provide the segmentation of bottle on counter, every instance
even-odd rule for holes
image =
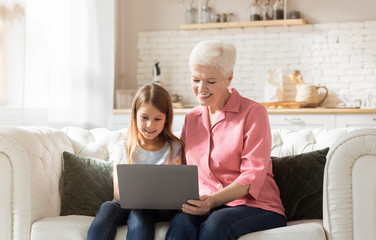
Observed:
[[[273,19],[275,20],[284,19],[284,1],[282,0],[276,0],[273,6]]]
[[[255,21],[262,20],[261,15],[261,9],[259,3],[258,5],[258,0],[252,0],[251,3],[251,14],[250,19],[251,21]]]
[[[153,64],[153,83],[158,85],[162,85],[161,78],[161,72],[159,64],[160,62],[158,61]]]
[[[273,8],[271,2],[270,4],[270,0],[264,0],[262,3],[261,7],[262,17],[263,20],[272,20],[273,18]]]

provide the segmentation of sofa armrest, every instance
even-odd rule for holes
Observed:
[[[341,138],[331,147],[327,157],[327,161],[324,174],[323,199],[323,220],[328,240],[365,239],[376,239],[376,231],[374,227],[376,224],[376,175],[373,173],[376,168],[376,129],[363,129],[351,132]]]
[[[1,210],[0,219],[0,239],[4,239],[8,240],[13,239],[28,239],[29,235],[31,207],[30,194],[30,162],[26,152],[18,142],[11,138],[0,134],[0,180],[1,184],[0,191],[0,206]]]
[[[0,239],[8,240],[22,240],[29,239],[31,226],[33,222],[44,217],[54,216],[58,216],[60,212],[60,186],[62,167],[62,159],[61,154],[64,150],[69,151],[74,151],[69,140],[64,133],[57,129],[37,127],[0,127],[0,179],[1,183],[0,192]]]

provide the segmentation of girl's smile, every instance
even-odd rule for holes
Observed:
[[[166,115],[158,110],[157,108],[149,104],[145,104],[137,109],[137,127],[139,132],[138,141],[141,147],[150,144],[155,144],[158,139],[154,139],[163,131],[165,125],[166,119]]]

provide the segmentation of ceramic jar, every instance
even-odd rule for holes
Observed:
[[[297,90],[295,101],[298,102],[302,102],[302,107],[316,107],[318,106],[327,98],[328,94],[328,89],[324,86],[319,86],[303,84],[299,84],[296,86]],[[324,90],[324,94],[319,94],[320,90]]]

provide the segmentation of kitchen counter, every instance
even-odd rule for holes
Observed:
[[[267,108],[270,124],[272,129],[279,128],[290,129],[295,130],[307,128],[311,128],[330,129],[343,127],[366,128],[364,127],[376,128],[376,109],[343,108]],[[124,128],[128,126],[130,121],[130,117],[131,109],[115,109],[113,117],[114,123],[114,128]],[[178,130],[182,128],[186,113],[193,108],[174,108],[174,118],[173,129]]]
[[[269,114],[331,114],[329,113],[338,114],[372,114],[376,113],[376,109],[370,109],[348,108],[294,108],[278,109],[268,108],[267,110]],[[173,113],[184,114],[191,110],[191,108],[175,108]],[[130,114],[130,109],[114,109],[114,114]]]
[[[267,109],[268,113],[277,113],[290,114],[288,113],[295,114],[331,114],[329,113],[336,114],[371,114],[376,113],[376,109],[370,109],[350,108],[297,108],[293,109],[291,108],[289,109]]]

